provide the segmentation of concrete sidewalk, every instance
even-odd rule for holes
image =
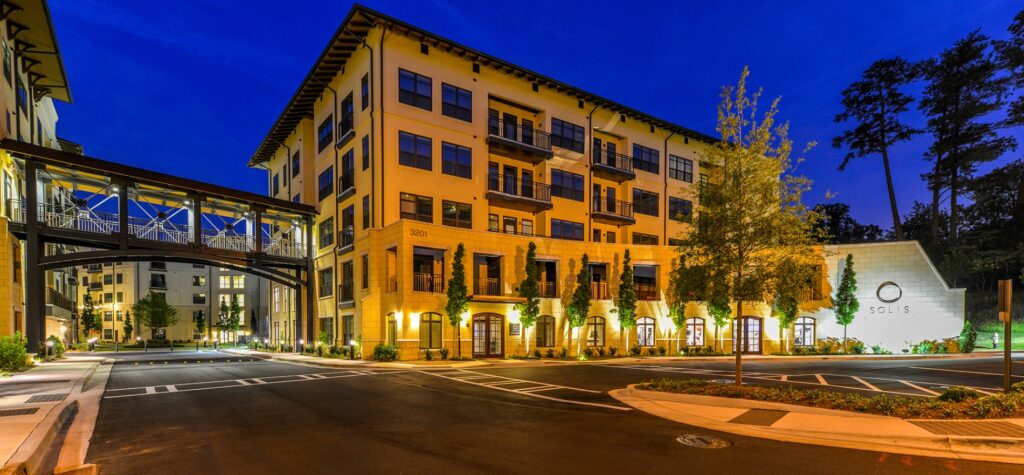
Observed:
[[[908,420],[892,417],[752,400],[637,390],[632,385],[628,388],[609,392],[612,397],[632,407],[676,422],[734,434],[797,443],[925,456],[1024,464],[1024,419],[984,420]]]
[[[0,442],[0,474],[17,473],[43,473],[53,470],[59,453],[62,431],[82,412],[93,415],[98,407],[98,396],[104,391],[110,366],[105,358],[92,356],[76,356],[52,362],[41,363],[23,373],[17,374],[0,382]],[[96,403],[84,411],[81,400],[87,397]],[[84,451],[81,459],[68,465],[78,465],[84,461]]]

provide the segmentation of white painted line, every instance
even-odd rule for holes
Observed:
[[[266,381],[262,380],[264,379],[254,378],[250,378],[254,381],[259,384],[266,384]]]
[[[248,385],[253,384],[243,379],[239,379],[235,381],[239,383],[242,385]]]
[[[559,389],[559,388],[552,386],[542,386],[544,387],[540,387],[524,389],[517,390],[517,391],[530,392],[535,392],[551,390],[555,389]]]
[[[311,380],[315,378],[305,374],[298,374],[300,375],[295,375],[301,378],[307,380]]]
[[[788,375],[782,375],[780,381],[785,382],[787,382],[789,377]]]
[[[900,380],[900,382],[912,388],[916,389],[934,396],[939,394],[938,392],[925,388],[904,380]]]
[[[502,381],[491,383],[483,383],[491,386],[507,385],[520,384],[525,384],[524,382],[516,380],[512,380],[508,381]]]
[[[167,392],[176,392],[179,390],[173,385],[168,385],[166,386]]]
[[[526,383],[531,383],[546,384],[563,389],[598,394],[602,393],[601,391],[565,386],[526,380],[501,376],[488,375],[487,373],[481,373],[476,371],[462,370],[464,372],[484,375],[505,380],[513,380]],[[464,380],[469,378],[452,378]],[[487,382],[482,384],[488,384]]]
[[[468,381],[463,378],[457,378],[443,375],[432,372],[419,370],[419,373],[450,380],[483,387],[495,390],[518,394],[525,396],[571,404],[589,406],[624,411],[629,411],[633,409],[627,407],[605,404],[579,401],[575,401],[547,396],[543,395],[500,387],[490,386],[486,384],[473,381]],[[585,392],[591,390],[581,390]]]
[[[180,388],[176,387],[174,392],[187,392],[220,389],[238,388],[247,387],[257,387],[263,385],[291,383],[309,381],[317,381],[321,379],[313,378],[307,377],[300,379],[292,379],[277,381],[265,381],[259,385],[250,384],[249,386],[238,384],[196,388]],[[154,387],[141,387],[137,388],[128,388],[118,389],[115,391],[121,391],[129,389],[146,389],[145,393],[103,396],[103,399],[109,399],[151,395],[167,394],[165,393],[157,393]],[[177,386],[189,385],[208,384],[223,382],[237,382],[237,380],[223,380],[219,381],[211,381],[188,383],[181,383]],[[378,372],[372,372],[366,376],[388,374],[396,374],[410,372],[406,370],[396,370],[398,371]],[[352,374],[339,374],[326,377],[322,379],[339,379],[360,376]],[[284,375],[279,377],[303,376],[305,375]]]
[[[539,386],[525,388],[515,389],[512,391],[521,392],[528,392],[535,391],[547,388],[551,388],[550,386],[546,385],[543,385]]]
[[[816,379],[818,380],[819,384],[826,386],[830,385],[821,374],[815,374]]]
[[[855,376],[851,376],[853,379],[864,385],[870,389],[874,391],[880,391],[880,389],[859,377]]]
[[[989,395],[994,395],[995,393],[976,387],[972,387],[969,389],[972,389],[984,394]]]
[[[984,375],[999,376],[1003,376],[1003,373],[986,372],[959,370],[940,368],[920,367],[912,366],[911,369],[918,369],[934,371],[949,372],[971,374]],[[1024,379],[1024,376],[1016,375],[1011,375],[1012,378]]]
[[[151,387],[146,387],[146,394],[156,394],[156,392],[155,387],[149,386]]]

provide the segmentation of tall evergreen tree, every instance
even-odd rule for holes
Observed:
[[[456,354],[461,356],[461,337],[460,324],[462,319],[462,315],[468,310],[468,292],[463,261],[465,254],[464,244],[459,243],[453,257],[451,276],[448,282],[447,291],[446,314],[453,329],[454,337],[456,344]]]
[[[989,115],[1002,107],[1008,81],[998,75],[999,67],[991,50],[989,38],[978,31],[974,31],[940,54],[939,58],[925,61],[922,68],[927,84],[919,106],[928,117],[928,127],[934,136],[934,142],[928,152],[936,160],[935,177],[947,176],[950,201],[949,235],[952,245],[958,242],[960,220],[960,198],[965,186],[972,176],[978,164],[993,160],[1015,147],[1013,139],[996,135],[997,124],[986,120]]]
[[[131,310],[127,310],[125,313],[122,328],[123,333],[122,337],[122,341],[128,341],[132,338],[134,330],[134,326],[132,318]]]
[[[241,327],[241,315],[243,310],[238,300],[238,294],[232,294],[230,300],[228,320],[228,329],[231,333],[234,341],[237,342],[237,334]]]
[[[576,277],[576,286],[566,311],[568,319],[568,344],[571,349],[573,329],[583,327],[589,314],[592,296],[591,285],[591,275],[589,265],[589,259],[587,254],[583,254],[580,267]],[[577,337],[577,354],[579,354],[582,333]]]
[[[908,62],[899,57],[875,61],[863,74],[862,78],[843,91],[842,105],[846,108],[834,118],[837,123],[853,121],[855,126],[833,139],[833,147],[838,148],[848,147],[849,151],[838,168],[843,171],[851,159],[877,154],[881,157],[886,181],[895,236],[898,241],[904,239],[891,172],[889,150],[895,144],[909,139],[920,131],[910,127],[900,120],[899,115],[907,111],[914,98],[900,89],[914,79],[916,69]]]
[[[529,343],[528,330],[535,325],[539,316],[540,308],[539,271],[536,260],[536,245],[532,240],[529,244],[525,260],[525,278],[521,283],[519,289],[519,296],[526,301],[515,306],[520,313],[520,321],[523,328],[522,334],[526,342],[526,351],[529,355]]]
[[[204,310],[199,310],[197,316],[196,314],[195,327],[196,331],[201,337],[205,335],[206,329],[206,318]]]
[[[844,327],[844,352],[847,347],[847,326],[852,323],[860,306],[858,299],[856,298],[857,286],[856,273],[854,269],[854,262],[852,254],[847,254],[845,261],[845,265],[842,272],[839,286],[834,299],[833,308],[836,318],[836,323]]]
[[[1009,39],[994,42],[1000,65],[1005,71],[1013,87],[1024,89],[1024,9],[1015,16],[1015,17],[1008,29],[1011,35]],[[1007,123],[1013,125],[1024,125],[1024,95],[1020,95],[1010,104],[1007,114]]]
[[[630,347],[629,342],[629,334],[637,326],[636,316],[637,298],[636,289],[634,281],[634,274],[629,250],[627,249],[624,254],[623,264],[615,304],[621,328],[624,330],[625,338],[625,348],[627,352]]]
[[[81,328],[86,340],[90,337],[93,331],[99,331],[100,323],[95,310],[94,302],[90,293],[86,293],[84,298],[83,307],[80,317]]]

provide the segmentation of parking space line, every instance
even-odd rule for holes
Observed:
[[[816,374],[814,375],[818,381],[820,385],[829,386],[829,384],[821,374]]]
[[[787,375],[782,375],[780,380],[783,382],[787,382],[789,376]]]
[[[943,368],[938,368],[922,367],[912,366],[908,368],[934,371],[949,372],[971,374],[983,375],[998,376],[1003,376],[1003,373],[985,372],[976,371],[960,370],[949,369]],[[1020,379],[1024,379],[1024,376],[1020,375],[1011,375],[1011,377]]]
[[[418,373],[491,389],[506,392],[553,401],[571,404],[603,408],[630,412],[631,408],[615,405],[582,401],[576,401],[538,394],[535,393],[544,390],[563,389],[594,393],[602,393],[598,391],[569,387],[500,376],[493,376],[504,381],[514,381],[520,383],[529,383],[539,385],[531,388],[515,389],[503,387],[495,382],[482,382],[464,377],[448,376],[440,372],[419,370]],[[459,370],[465,373],[486,374],[473,371]]]
[[[918,390],[934,396],[940,395],[935,391],[928,389],[904,380],[898,380],[905,385]]]
[[[324,373],[315,373],[311,376],[303,374],[297,375],[289,375],[267,376],[260,378],[208,381],[185,383],[179,383],[175,385],[160,385],[141,387],[113,389],[106,393],[134,390],[144,390],[145,392],[126,394],[105,395],[103,399],[110,399],[161,394],[232,388],[251,387],[273,384],[277,384],[345,378],[360,376],[372,376],[386,374],[396,374],[409,372],[406,370],[371,372],[362,374],[351,371]],[[237,383],[228,385],[208,386],[195,388],[181,386],[218,384],[221,383]],[[155,390],[159,387],[164,387],[166,391],[160,392]],[[278,378],[274,381],[265,381],[272,378]],[[283,378],[295,378],[299,379],[280,379]]]
[[[877,392],[881,390],[875,386],[859,377],[855,376],[851,376],[852,378],[853,379],[869,388],[870,389]]]

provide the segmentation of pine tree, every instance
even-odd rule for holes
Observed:
[[[82,331],[87,340],[93,331],[99,329],[99,322],[97,317],[93,300],[91,294],[86,293],[84,299],[82,311],[80,318]]]
[[[852,323],[860,306],[858,299],[856,298],[857,286],[856,273],[854,269],[854,262],[852,254],[848,254],[845,261],[845,265],[841,275],[841,280],[834,301],[833,308],[836,318],[837,324],[842,325],[844,329],[844,352],[847,347],[847,326]]]
[[[616,307],[615,311],[618,315],[621,326],[625,334],[625,348],[627,352],[630,347],[629,342],[629,334],[636,326],[636,316],[637,298],[634,280],[634,273],[628,248],[624,254],[623,267],[621,272],[619,285],[615,303]]]
[[[572,335],[573,329],[583,327],[589,314],[592,296],[591,289],[591,275],[589,267],[589,259],[587,254],[583,254],[580,268],[576,278],[576,287],[571,297],[570,304],[566,310],[569,325],[568,332],[568,346],[571,347],[572,343]],[[577,356],[580,351],[580,342],[582,335],[577,338]]]
[[[529,354],[529,344],[528,329],[535,325],[539,316],[540,310],[539,271],[536,261],[536,246],[534,242],[530,242],[528,248],[525,260],[525,278],[521,283],[519,289],[519,296],[526,301],[516,305],[516,309],[520,311],[520,321],[523,328],[522,333],[523,337],[526,341],[526,353]]]
[[[238,294],[232,294],[230,301],[228,324],[228,328],[231,332],[234,340],[237,342],[237,333],[241,327],[241,315],[243,310],[238,300]]]
[[[123,334],[122,337],[122,341],[128,341],[132,338],[134,330],[134,326],[133,324],[131,310],[127,310],[124,316],[124,319],[122,327]]]
[[[1000,67],[1004,69],[1013,87],[1024,88],[1024,9],[1015,16],[1008,30],[1012,36],[1008,40],[994,41]],[[1024,125],[1024,95],[1018,95],[1008,108],[1006,124],[1011,125]]]
[[[839,170],[844,170],[850,160],[876,154],[881,156],[887,186],[895,235],[897,240],[904,240],[904,235],[898,210],[890,165],[889,148],[895,144],[909,139],[920,131],[906,125],[899,120],[899,115],[908,110],[908,105],[913,102],[913,97],[899,90],[915,78],[915,68],[908,62],[899,57],[875,61],[863,74],[863,78],[855,82],[843,91],[842,104],[846,109],[835,117],[835,123],[855,121],[854,127],[833,138],[833,146],[837,148],[848,147],[849,151],[839,166]]]
[[[460,324],[462,319],[462,315],[468,310],[468,292],[463,261],[465,253],[463,244],[459,242],[453,258],[451,277],[448,282],[447,291],[446,313],[453,330],[454,335],[456,342],[456,353],[461,357],[461,339]]]
[[[201,337],[205,336],[206,328],[206,318],[204,310],[199,310],[196,316],[195,327],[196,331]]]

